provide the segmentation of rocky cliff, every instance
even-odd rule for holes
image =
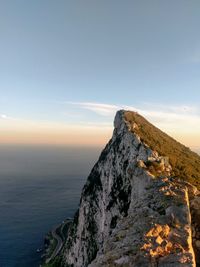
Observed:
[[[62,251],[61,257],[62,265],[67,267],[94,267],[107,266],[158,267],[200,266],[200,195],[199,191],[200,173],[200,157],[152,125],[137,113],[126,111],[118,111],[115,118],[113,136],[101,154],[98,161],[93,168],[82,191],[79,209],[75,215],[74,219],[69,228],[67,240]]]

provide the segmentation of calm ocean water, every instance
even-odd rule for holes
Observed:
[[[82,148],[56,147],[10,146],[0,146],[0,213],[1,217],[0,222],[0,267],[39,267],[40,255],[36,253],[36,249],[42,247],[44,236],[53,226],[59,224],[64,218],[73,216],[79,202],[82,187],[92,167],[97,160],[101,149],[99,148]]]

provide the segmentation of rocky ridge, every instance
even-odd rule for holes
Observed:
[[[195,186],[173,175],[174,171],[170,158],[164,153],[162,154],[152,148],[139,134],[139,125],[134,119],[130,120],[130,115],[137,118],[140,116],[136,112],[118,111],[114,123],[115,128],[111,139],[101,154],[99,159],[92,170],[82,192],[79,208],[69,229],[67,240],[61,254],[61,265],[68,267],[128,266],[143,267],[185,267],[200,266],[200,194]],[[198,156],[193,155],[198,161]]]

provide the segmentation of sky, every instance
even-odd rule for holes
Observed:
[[[138,111],[154,124],[188,146],[195,149],[200,147],[200,19],[199,13],[200,7],[200,0],[178,0],[170,1],[128,0],[124,1],[114,0],[66,0],[36,0],[32,1],[22,0],[0,0],[0,144],[55,144],[103,146],[111,136],[113,128],[113,119],[117,109],[129,109]]]

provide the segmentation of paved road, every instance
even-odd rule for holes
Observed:
[[[60,225],[56,227],[51,231],[51,232],[53,239],[55,239],[57,242],[57,244],[53,252],[50,257],[46,260],[46,263],[48,263],[57,256],[61,249],[63,245],[63,242],[61,238],[56,232],[56,231],[60,226]]]
[[[61,226],[61,235],[63,235],[63,229],[65,225],[69,223],[69,220],[66,221],[60,225],[54,228],[51,232],[53,239],[55,239],[57,242],[57,244],[53,252],[50,257],[46,260],[46,263],[48,263],[56,257],[59,253],[62,248],[64,243],[60,235],[57,234],[56,230],[60,228]]]

